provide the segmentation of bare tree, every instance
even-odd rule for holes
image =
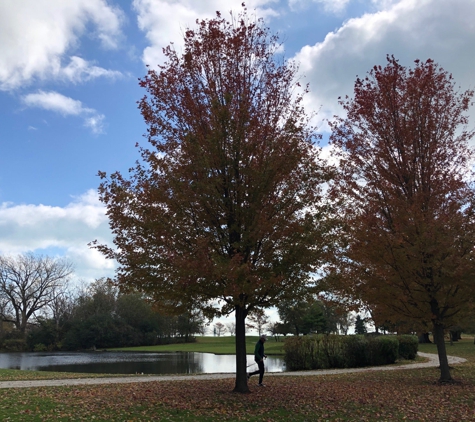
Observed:
[[[225,333],[226,332],[226,328],[224,324],[220,322],[217,322],[214,326],[216,334],[218,337]]]
[[[235,322],[231,322],[226,325],[227,327],[227,329],[231,336],[235,335],[236,330],[236,326]]]
[[[54,292],[61,291],[60,287],[67,281],[72,272],[72,264],[65,260],[42,256],[36,256],[32,254],[23,254],[16,257],[0,256],[0,297],[5,306],[0,309],[2,321],[12,322],[19,331],[24,334],[29,320],[37,312],[50,305],[55,299]]]
[[[246,324],[246,327],[250,329],[254,329],[258,331],[259,336],[263,334],[270,321],[268,315],[266,315],[265,311],[261,309],[255,309],[249,315],[249,323]]]
[[[72,314],[75,303],[75,299],[73,294],[70,289],[67,280],[64,283],[54,287],[49,291],[50,300],[47,307],[49,309],[45,309],[45,313],[51,315],[55,323],[56,329],[59,329],[61,324],[69,318]]]
[[[8,307],[8,303],[7,298],[0,294],[0,317],[1,315],[0,322],[0,338],[3,338],[4,332],[4,322],[5,320],[3,316],[7,314],[9,310]]]

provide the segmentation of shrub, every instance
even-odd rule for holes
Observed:
[[[53,320],[39,319],[38,323],[39,324],[31,328],[26,338],[27,346],[29,351],[35,351],[36,345],[42,344],[47,348],[44,350],[54,350],[57,339],[60,334],[56,327],[56,324]]]
[[[328,367],[331,368],[343,368],[347,367],[346,359],[346,349],[344,341],[342,341],[342,337],[337,335],[328,335],[324,337],[325,351],[327,355]]]
[[[27,350],[27,345],[25,340],[23,339],[8,339],[3,342],[3,349],[8,352],[22,352]]]
[[[419,345],[418,337],[414,335],[400,335],[397,336],[399,343],[398,356],[403,359],[412,360],[416,357],[418,350],[418,343]]]
[[[343,336],[331,335],[311,335],[307,336],[287,338],[284,343],[284,359],[288,370],[304,370],[374,366],[390,364],[394,363],[398,357],[399,351],[399,342],[397,336],[379,336],[375,337],[360,335]]]
[[[284,358],[286,365],[289,370],[306,370],[350,367],[355,362],[349,357],[348,350],[352,351],[354,348],[348,348],[348,343],[355,343],[346,337],[334,335],[309,335],[301,337],[291,337],[285,340],[284,345],[284,349],[285,353]],[[363,341],[365,339],[361,336]]]
[[[40,343],[34,345],[33,350],[35,352],[44,352],[48,350],[46,346],[44,344]]]
[[[327,355],[324,350],[324,347],[321,336],[308,336],[298,337],[291,337],[284,340],[284,348],[285,354],[284,358],[286,365],[289,370],[299,370],[322,369],[328,368],[329,366]]]
[[[284,359],[286,366],[289,370],[300,370],[311,369],[308,348],[304,337],[292,337],[285,339],[284,346],[285,355]]]
[[[352,335],[348,336],[344,336],[345,350],[345,367],[360,367],[367,366],[369,361],[367,344],[368,342],[364,335]]]
[[[368,343],[369,357],[368,361],[368,365],[373,366],[392,364],[397,360],[398,356],[398,352],[399,344],[398,340],[396,336],[379,336],[377,337],[371,337],[367,339]]]

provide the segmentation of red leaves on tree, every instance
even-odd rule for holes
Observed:
[[[239,375],[238,391],[246,391],[244,323],[248,311],[271,306],[281,297],[293,293],[297,287],[308,282],[308,274],[316,267],[321,253],[319,216],[320,186],[328,177],[315,148],[316,136],[301,105],[302,97],[297,91],[295,63],[277,60],[278,41],[259,20],[251,22],[244,13],[231,23],[220,17],[198,22],[198,28],[185,31],[183,55],[170,46],[164,49],[167,62],[156,70],[151,70],[139,83],[148,93],[138,104],[147,125],[149,148],[140,149],[142,160],[130,172],[129,179],[115,173],[109,177],[101,173],[100,199],[106,204],[117,250],[104,245],[97,248],[118,262],[117,283],[124,288],[146,291],[160,306],[177,311],[182,307],[198,306],[209,316],[236,311],[237,371]]]
[[[413,327],[430,326],[437,338],[441,363],[441,380],[450,380],[442,333],[471,302],[474,292],[474,276],[473,253],[475,244],[474,201],[472,166],[474,154],[468,143],[475,133],[465,129],[467,119],[466,114],[474,91],[456,92],[452,77],[431,60],[424,62],[416,61],[413,69],[404,68],[392,57],[388,57],[387,67],[374,67],[367,77],[356,81],[354,97],[342,102],[348,117],[337,119],[333,124],[332,142],[341,165],[339,179],[332,192],[339,201],[344,218],[339,263],[335,268],[341,282],[337,289],[376,310],[381,322],[411,322]]]

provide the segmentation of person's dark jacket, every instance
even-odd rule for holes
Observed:
[[[264,351],[264,343],[260,340],[256,343],[255,350],[255,354],[254,358],[256,362],[262,361],[263,360],[265,356]]]

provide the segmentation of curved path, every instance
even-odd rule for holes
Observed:
[[[0,382],[0,388],[27,388],[32,387],[55,386],[89,385],[100,384],[108,384],[150,382],[157,381],[172,381],[192,379],[208,380],[212,379],[235,378],[235,373],[218,373],[216,374],[180,375],[148,376],[150,375],[131,377],[97,378],[61,379],[41,380],[7,381]],[[418,355],[429,360],[422,363],[413,363],[404,365],[384,366],[357,368],[306,371],[266,373],[266,376],[312,376],[375,371],[402,370],[417,368],[435,367],[439,366],[439,360],[437,355],[419,352]],[[466,359],[452,356],[448,356],[449,365],[464,363]]]

